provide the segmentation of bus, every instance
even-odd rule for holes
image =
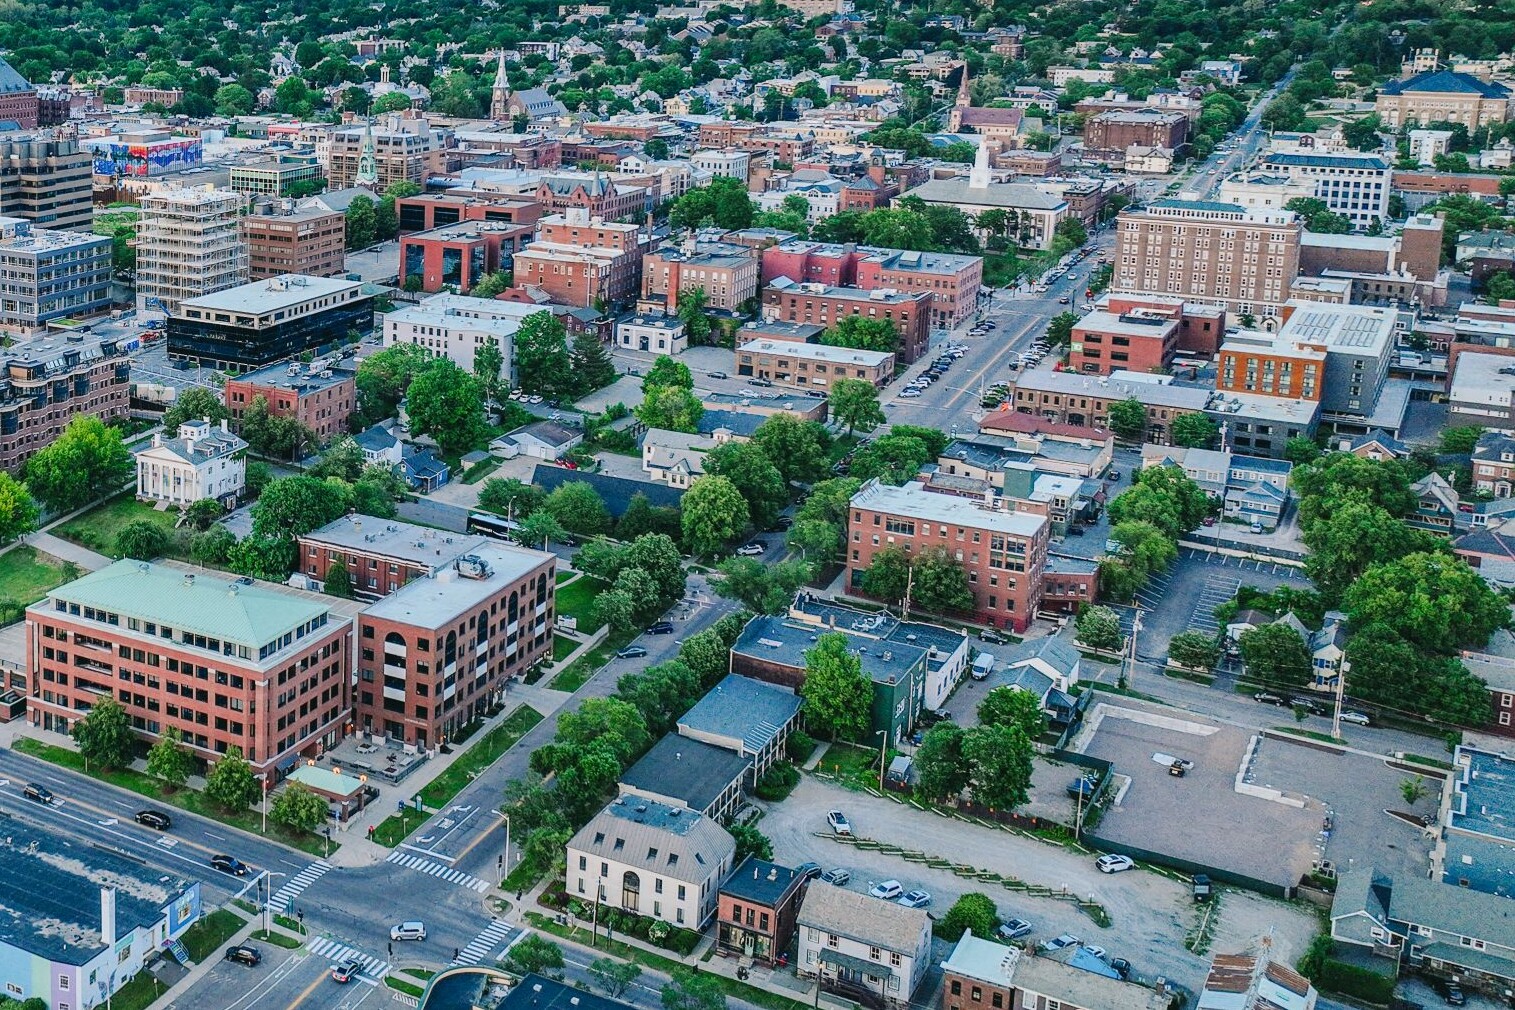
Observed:
[[[500,539],[511,539],[513,533],[521,528],[519,523],[488,513],[470,512],[466,524],[466,531],[471,534],[480,534]]]

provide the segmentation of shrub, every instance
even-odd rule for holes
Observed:
[[[799,783],[801,775],[796,765],[785,762],[778,762],[757,783],[754,792],[761,799],[772,802],[784,800]]]
[[[1367,968],[1328,958],[1323,963],[1319,982],[1322,989],[1354,997],[1373,1004],[1384,1005],[1389,1003],[1395,987],[1395,979],[1391,976],[1384,975]]]
[[[795,730],[788,739],[786,745],[786,751],[789,758],[796,763],[802,763],[807,760],[816,747],[816,740],[801,730]]]

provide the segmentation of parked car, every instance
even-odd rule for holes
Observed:
[[[1288,707],[1288,700],[1279,695],[1265,691],[1256,693],[1252,696],[1256,702],[1271,704],[1282,707]]]
[[[134,815],[135,822],[160,831],[167,831],[171,826],[171,820],[168,815],[156,810],[144,809]]]
[[[997,933],[1000,938],[1006,940],[1013,940],[1028,935],[1032,930],[1032,926],[1028,921],[1018,918],[1011,918],[998,927]]]
[[[646,629],[646,634],[652,635],[673,634],[675,629],[671,622],[665,621],[661,621],[653,624]]]
[[[1005,644],[1009,641],[1005,636],[993,629],[984,629],[979,634],[980,640],[993,644]]]
[[[250,967],[257,966],[262,960],[261,953],[257,948],[247,944],[238,944],[228,948],[223,956],[224,960],[236,962]]]
[[[1448,1005],[1459,1006],[1465,1005],[1467,1001],[1464,993],[1459,983],[1449,981],[1444,983],[1442,992],[1445,1001]]]
[[[423,921],[417,920],[409,920],[393,926],[390,931],[390,937],[392,941],[424,941],[427,936],[427,931]]]
[[[728,379],[729,375],[722,371],[712,371],[707,373],[710,378],[717,379]]]
[[[27,798],[45,804],[51,804],[54,799],[52,792],[45,786],[35,783],[29,783],[24,787],[23,794]]]
[[[1084,944],[1082,949],[1091,955],[1101,960],[1105,959],[1107,955],[1105,949],[1096,945],[1088,944]]]
[[[1363,726],[1371,726],[1371,718],[1365,713],[1350,710],[1342,712],[1340,717],[1343,722],[1347,722]]]
[[[754,541],[744,544],[735,550],[735,554],[742,556],[755,556],[763,554],[766,548],[763,544]]]
[[[1125,871],[1134,867],[1134,862],[1129,856],[1111,853],[1100,857],[1096,862],[1097,868],[1102,872],[1109,874]]]
[[[903,892],[902,884],[898,881],[890,879],[876,884],[870,890],[870,896],[885,900],[894,900],[900,897]]]
[[[822,875],[822,869],[820,865],[812,861],[806,861],[795,867],[795,871],[804,879],[813,879]]]
[[[212,868],[218,871],[238,876],[246,876],[250,868],[239,860],[229,855],[218,854],[212,856],[210,862]]]
[[[333,981],[344,984],[350,982],[352,978],[361,972],[363,964],[355,958],[348,959],[332,966],[331,972]]]
[[[1185,777],[1187,770],[1182,762],[1178,761],[1174,761],[1168,768],[1168,775],[1176,777]]]
[[[626,659],[647,657],[648,651],[643,647],[634,645],[625,647],[616,653],[616,657]]]
[[[915,387],[907,387],[898,394],[898,398],[919,398],[921,395],[921,391]]]
[[[1108,962],[1110,967],[1117,972],[1119,976],[1123,981],[1128,980],[1132,969],[1129,961],[1124,958],[1114,958]]]
[[[908,908],[925,908],[931,904],[932,898],[929,892],[921,889],[913,889],[897,899],[897,903]]]
[[[1048,950],[1059,950],[1071,946],[1076,946],[1081,945],[1082,941],[1075,934],[1065,933],[1043,943],[1043,949]]]
[[[1250,532],[1254,534],[1260,534],[1263,532],[1263,528],[1260,522],[1254,521],[1249,526]]]
[[[852,836],[852,830],[850,822],[842,812],[836,810],[828,811],[827,820],[829,825],[836,835]]]
[[[840,867],[836,867],[821,874],[821,880],[839,887],[844,887],[849,883],[851,878],[849,870]]]
[[[1066,296],[1061,296],[1058,300],[1059,304],[1065,305],[1070,304],[1070,297]]]

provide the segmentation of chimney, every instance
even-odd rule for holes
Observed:
[[[670,316],[676,313],[679,301],[679,292],[681,280],[681,262],[676,259],[664,259],[668,272],[667,290],[665,300],[666,311]]]
[[[117,939],[116,908],[116,892],[114,888],[102,888],[100,892],[101,934],[104,945],[108,947],[113,946]]]

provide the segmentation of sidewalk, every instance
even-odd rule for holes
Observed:
[[[29,545],[62,561],[71,562],[88,572],[99,570],[111,564],[112,560],[94,551],[63,539],[50,533],[39,531],[24,538]]]

